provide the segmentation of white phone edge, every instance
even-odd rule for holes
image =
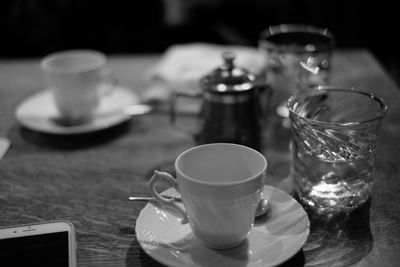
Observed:
[[[76,235],[75,228],[72,222],[68,220],[53,220],[51,221],[46,221],[34,223],[26,224],[15,225],[0,227],[0,239],[14,238],[19,237],[37,235],[43,234],[63,231],[67,231],[68,235],[69,257],[70,267],[77,267],[77,254]]]

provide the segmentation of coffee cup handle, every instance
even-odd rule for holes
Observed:
[[[118,81],[113,72],[108,68],[105,68],[101,70],[100,75],[101,83],[104,85],[100,87],[102,88],[102,89],[100,93],[103,95],[107,95],[111,93],[117,86],[118,85]]]
[[[150,180],[149,185],[150,189],[150,193],[156,200],[158,202],[164,207],[166,207],[178,212],[182,219],[181,223],[183,224],[187,224],[188,222],[188,218],[187,214],[181,207],[176,204],[174,199],[168,199],[162,196],[157,192],[155,187],[157,182],[161,180],[161,179],[165,179],[179,192],[177,180],[170,174],[166,172],[162,172],[155,170],[153,175]]]

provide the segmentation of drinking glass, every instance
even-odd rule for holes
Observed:
[[[259,41],[259,47],[265,56],[266,60],[265,77],[266,81],[274,91],[274,99],[271,104],[281,117],[288,117],[288,112],[286,106],[286,101],[289,96],[316,86],[329,84],[329,77],[331,61],[331,55],[335,46],[335,39],[332,33],[328,29],[315,27],[310,25],[283,24],[271,26],[262,32]]]
[[[388,108],[382,99],[371,93],[366,93],[352,89],[338,88],[331,86],[320,86],[313,90],[300,93],[289,98],[287,105],[289,112],[290,125],[293,133],[291,147],[292,152],[293,176],[299,198],[304,204],[323,212],[349,212],[363,203],[370,197],[373,183],[373,173],[375,158],[375,150],[377,138],[384,118]]]

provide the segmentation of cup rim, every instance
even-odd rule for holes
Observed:
[[[211,144],[206,144],[195,146],[182,152],[175,160],[175,170],[181,174],[186,179],[194,183],[209,186],[217,187],[222,186],[220,187],[229,186],[234,186],[246,183],[255,179],[261,176],[266,173],[268,162],[265,156],[258,151],[252,148],[243,145],[232,143],[209,143]],[[186,174],[179,168],[178,163],[182,157],[191,152],[195,150],[203,148],[208,146],[234,146],[242,148],[253,152],[259,156],[263,162],[263,166],[262,169],[253,175],[245,179],[238,181],[226,182],[222,182],[204,181],[195,179]]]
[[[105,65],[106,61],[106,55],[100,51],[87,49],[73,49],[71,50],[64,50],[55,52],[48,55],[43,58],[40,63],[40,66],[42,70],[53,73],[75,73],[89,71],[96,69]],[[75,68],[67,68],[51,66],[50,64],[57,60],[64,58],[71,57],[76,57],[81,56],[89,57],[95,60],[90,64],[83,66]]]
[[[280,24],[278,25],[272,25],[267,28],[261,32],[260,41],[266,41],[275,46],[277,50],[282,50],[295,52],[300,53],[308,52],[313,53],[326,50],[333,50],[336,44],[336,39],[332,32],[327,28],[320,27],[308,24]],[[325,45],[319,46],[318,48],[312,49],[299,45],[283,46],[272,41],[267,39],[270,37],[288,33],[301,33],[303,32],[310,33],[320,35],[329,38],[329,43]]]
[[[293,95],[287,100],[286,105],[288,109],[290,114],[298,118],[311,123],[315,124],[347,127],[360,125],[374,121],[383,119],[388,111],[388,107],[383,99],[372,92],[366,92],[358,90],[353,87],[348,88],[330,85],[323,85],[321,86],[314,87],[310,89],[310,90]],[[321,121],[314,119],[307,118],[297,114],[294,110],[294,102],[301,97],[319,94],[326,92],[330,92],[332,91],[336,92],[355,93],[367,97],[373,100],[379,104],[381,108],[381,112],[378,116],[365,120],[356,122],[354,121],[342,123],[333,122]]]

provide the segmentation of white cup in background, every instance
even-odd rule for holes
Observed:
[[[182,224],[189,223],[194,235],[199,242],[205,246],[214,249],[226,249],[238,246],[245,240],[253,225],[256,209],[264,187],[267,164],[266,158],[260,153],[255,150],[245,146],[226,143],[214,143],[198,146],[187,150],[178,156],[175,162],[176,178],[167,173],[156,171],[150,181],[149,185],[151,193],[162,206],[176,211],[182,218]],[[156,183],[165,178],[181,195],[184,206],[184,210],[173,201],[162,196],[156,191]]]
[[[51,54],[43,58],[40,65],[48,88],[53,92],[55,103],[60,115],[59,121],[71,125],[83,123],[91,119],[101,100],[115,85],[115,80],[112,75],[111,71],[107,68],[107,60],[105,55],[99,51],[89,50],[67,50]]]

